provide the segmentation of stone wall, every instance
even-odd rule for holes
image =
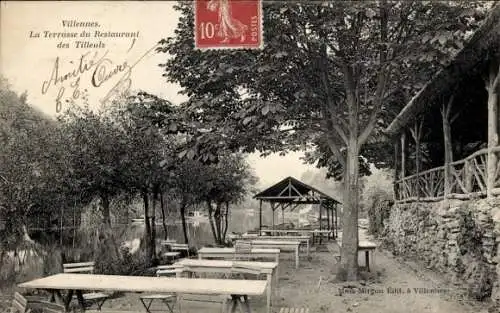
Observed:
[[[414,259],[429,268],[446,274],[450,281],[458,286],[466,286],[470,296],[479,299],[486,299],[490,297],[500,303],[500,286],[499,282],[500,274],[500,199],[488,200],[482,199],[464,201],[456,200],[446,200],[439,202],[416,202],[404,204],[396,204],[392,207],[389,219],[384,222],[385,227],[383,237],[383,245],[394,254]]]

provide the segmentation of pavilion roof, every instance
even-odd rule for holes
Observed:
[[[340,203],[339,201],[311,186],[302,182],[295,178],[289,176],[259,193],[254,196],[255,199],[272,202],[291,203],[316,204],[326,202]]]

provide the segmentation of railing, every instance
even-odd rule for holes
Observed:
[[[493,177],[491,194],[500,195],[500,145],[489,150],[483,149],[476,152],[464,159],[450,163],[448,177],[445,177],[445,166],[438,167],[405,177],[395,182],[395,188],[396,200],[406,202],[419,200],[426,201],[437,201],[446,198],[454,198],[467,199],[473,197],[477,197],[486,196],[488,189],[488,151],[495,155],[494,162],[496,163],[490,170]],[[444,189],[448,186],[447,190]]]

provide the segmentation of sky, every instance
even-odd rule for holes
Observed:
[[[174,103],[180,103],[186,99],[183,95],[179,95],[180,87],[166,81],[158,64],[164,63],[168,55],[151,51],[159,40],[173,35],[179,15],[173,8],[174,2],[120,2],[88,1],[68,2],[4,2],[0,2],[0,72],[9,82],[13,90],[19,93],[26,91],[28,95],[28,102],[49,116],[56,116],[57,98],[63,110],[66,99],[73,99],[77,104],[94,106],[104,100],[119,82],[128,82],[121,71],[125,64],[136,64],[132,69],[130,78],[131,90],[143,90],[157,95]],[[259,186],[267,186],[287,176],[299,178],[307,170],[318,171],[313,165],[305,165],[298,159],[303,153],[290,153],[286,156],[272,155],[262,159],[256,154],[249,155],[248,160],[259,179]],[[116,38],[102,37],[109,32],[116,33],[126,33],[134,37],[122,37]],[[106,60],[100,68],[92,67],[92,63],[102,59]],[[86,23],[86,27],[68,26],[76,23]]]

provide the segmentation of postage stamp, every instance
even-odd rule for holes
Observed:
[[[261,49],[263,46],[263,29],[262,0],[196,0],[195,5],[195,27],[194,31],[195,43],[195,48],[200,49]]]

